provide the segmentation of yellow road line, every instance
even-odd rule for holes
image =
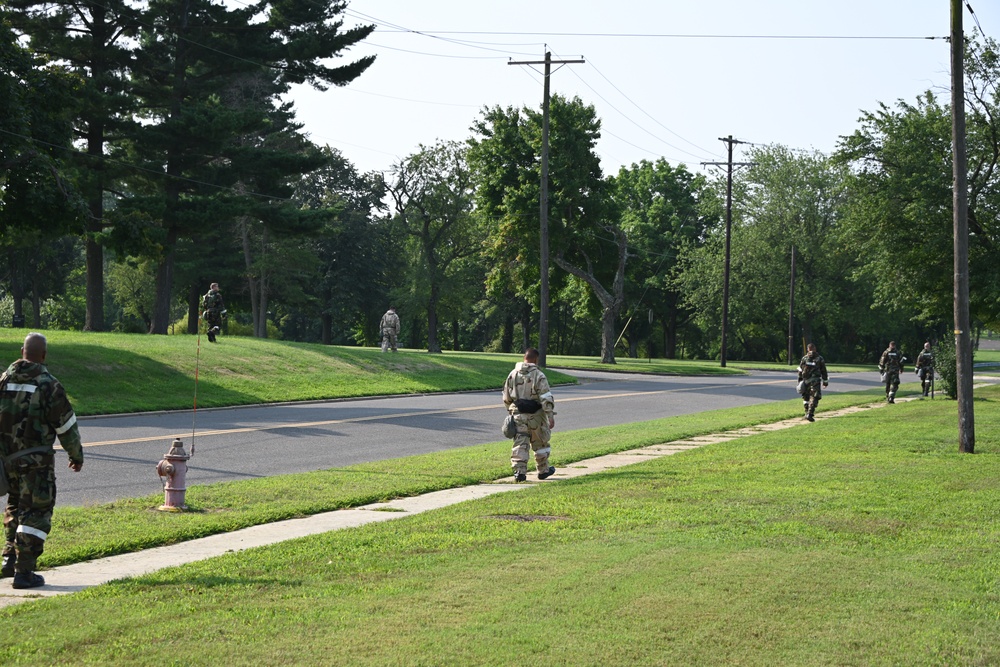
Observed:
[[[199,438],[208,436],[225,435],[300,428],[310,428],[349,423],[356,423],[461,412],[483,410],[496,410],[500,404],[489,405],[380,415],[310,422],[299,422],[253,427],[199,431],[195,432],[193,436],[190,432],[85,443],[83,447],[92,447],[182,439],[188,437]],[[788,383],[794,380],[771,380],[738,385],[721,385],[677,388],[665,390],[643,391],[559,399],[556,403],[562,403],[642,396],[651,396],[661,394],[708,390],[720,388],[739,387]]]

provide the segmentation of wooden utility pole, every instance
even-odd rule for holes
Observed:
[[[552,60],[550,51],[546,51],[544,61],[509,61],[508,65],[544,65],[543,102],[543,114],[539,211],[540,223],[540,302],[539,341],[538,345],[539,355],[538,366],[546,367],[546,360],[549,324],[549,259],[548,198],[549,118],[550,84],[551,65],[556,64],[560,65],[567,64],[584,63],[584,59],[568,60]]]
[[[795,288],[796,266],[796,253],[794,244],[792,244],[791,249],[790,293],[788,323],[788,346],[787,353],[789,366],[794,365],[794,322],[793,318],[794,308]]]
[[[972,350],[970,323],[968,246],[969,242],[965,107],[964,86],[964,50],[965,44],[962,13],[963,7],[962,0],[951,0],[951,59],[952,81],[951,92],[953,155],[953,234],[954,256],[954,324],[959,432],[959,453],[974,453],[975,439],[973,393]]]
[[[731,256],[731,219],[733,166],[751,166],[753,163],[733,163],[733,144],[747,143],[732,139],[732,135],[719,139],[727,144],[728,154],[728,159],[726,163],[712,162],[703,162],[702,165],[715,166],[727,166],[727,193],[724,270],[723,299],[722,325],[721,336],[721,367],[725,367],[727,362],[727,347],[729,291]]]

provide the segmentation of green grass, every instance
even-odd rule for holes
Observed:
[[[159,336],[51,331],[45,333],[49,341],[48,368],[64,385],[78,415],[108,414],[173,409],[192,409],[196,389],[198,408],[351,397],[491,389],[499,387],[519,356],[451,353],[436,355],[416,351],[382,354],[378,348],[339,347],[224,336],[214,345],[193,336]],[[0,354],[5,364],[18,358],[25,330],[0,329]],[[576,381],[556,370],[546,373],[553,384]]]
[[[912,402],[741,439],[587,477],[500,495],[390,522],[290,541],[0,611],[2,664],[131,664],[572,665],[985,665],[1000,663],[1000,445],[1000,387],[976,391],[977,455],[958,455],[955,402],[941,400]],[[619,429],[609,429],[591,444],[595,451],[616,446]],[[727,410],[718,423],[753,423]],[[633,424],[621,438],[643,439]],[[506,446],[489,454],[505,463]],[[178,523],[195,515],[170,515]]]
[[[93,506],[57,508],[40,566],[50,567],[163,545],[259,524],[498,479],[510,475],[508,440],[489,444],[470,446],[436,453],[304,473],[233,482],[187,487],[186,502],[192,510],[181,519],[175,515],[154,511],[162,502],[162,493]],[[555,432],[552,441],[554,462],[560,465],[615,452],[718,431],[771,422],[801,415],[801,401],[797,400],[728,409],[611,427]],[[864,392],[825,395],[820,411],[869,402],[882,396],[880,389]]]

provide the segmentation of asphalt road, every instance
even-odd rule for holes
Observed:
[[[85,466],[79,474],[68,471],[66,454],[57,449],[58,505],[85,505],[163,492],[155,467],[176,437],[182,440],[189,454],[195,444],[187,478],[187,486],[331,468],[504,440],[499,428],[505,414],[498,389],[493,391],[334,401],[206,410],[105,417],[82,418],[79,423],[85,449]],[[580,385],[555,387],[557,432],[618,424],[794,398],[795,374],[788,372],[756,372],[749,376],[706,377],[674,377],[574,371]],[[833,374],[828,392],[848,391],[879,386],[878,373]],[[497,449],[497,458],[506,459],[510,450],[504,445]],[[558,465],[558,451],[552,461]]]

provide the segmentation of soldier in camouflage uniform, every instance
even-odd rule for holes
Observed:
[[[53,444],[57,437],[62,447],[69,454],[69,468],[78,473],[83,466],[83,450],[75,415],[63,387],[48,371],[44,364],[47,347],[45,336],[31,332],[24,340],[21,360],[14,362],[0,377],[0,453],[5,459],[9,491],[4,518],[5,543],[2,554],[2,577],[14,576],[13,588],[32,588],[44,585],[44,579],[34,571],[51,528],[51,520],[56,494]]]
[[[811,422],[815,421],[814,416],[816,408],[822,396],[822,387],[828,387],[828,374],[824,358],[818,352],[814,343],[808,343],[807,348],[807,354],[801,359],[798,369],[798,379],[801,383],[801,394],[804,403],[805,419]]]
[[[925,342],[924,347],[916,361],[916,373],[919,377],[921,381],[923,396],[928,396],[931,388],[933,378],[934,366],[934,357],[931,348],[930,342]]]
[[[207,335],[210,342],[216,342],[216,337],[221,331],[222,319],[222,315],[225,308],[223,299],[220,292],[218,283],[211,283],[209,292],[204,295],[203,300],[204,311],[203,316],[208,328]]]
[[[538,349],[528,348],[525,353],[523,362],[518,363],[508,376],[503,386],[502,395],[505,406],[514,417],[517,427],[512,450],[511,461],[516,483],[526,481],[529,445],[533,449],[539,481],[546,479],[555,473],[555,467],[549,465],[551,430],[554,426],[554,401],[547,378],[537,365],[539,354]]]
[[[903,371],[904,363],[904,358],[901,352],[897,349],[894,341],[890,341],[889,346],[883,353],[879,362],[879,370],[882,374],[882,379],[886,386],[886,399],[888,403],[894,403],[894,398],[899,386],[900,376]]]
[[[394,308],[391,306],[383,316],[380,322],[380,327],[383,337],[381,345],[382,353],[387,352],[390,346],[393,352],[397,352],[397,339],[400,329],[400,320]]]

